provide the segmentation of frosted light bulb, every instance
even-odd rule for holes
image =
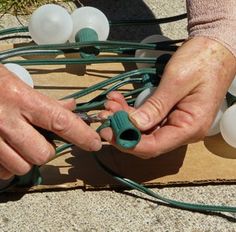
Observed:
[[[228,92],[233,95],[236,96],[236,75],[230,87],[229,88]]]
[[[6,63],[8,64],[4,64],[4,65],[9,71],[13,73],[20,78],[20,79],[33,88],[34,86],[32,78],[29,72],[23,67],[17,64],[11,63]]]
[[[220,133],[220,121],[223,115],[223,114],[227,109],[228,108],[226,99],[224,99],[216,116],[208,132],[207,136],[213,136],[219,133]]]
[[[153,94],[156,89],[156,87],[148,87],[148,88],[142,91],[137,97],[135,101],[134,106],[136,108],[140,107],[146,100],[149,97]]]
[[[70,15],[65,8],[58,5],[52,4],[47,4],[38,8],[32,15],[28,26],[30,35],[34,41],[38,44],[56,44],[65,43],[70,37],[72,33],[73,29],[73,23]]]
[[[171,51],[163,51],[155,50],[141,49],[137,49],[135,53],[135,57],[143,58],[148,57],[152,57],[157,58],[161,56],[161,55],[168,54],[173,54],[173,52]],[[165,41],[170,41],[171,39],[162,35],[156,34],[157,35],[152,35],[148,37],[141,41],[141,43],[153,43]],[[144,68],[149,68],[153,66],[153,64],[139,63],[136,64],[139,69]]]
[[[236,126],[235,122],[236,116],[236,105],[233,105],[227,109],[224,113],[220,122],[220,129],[222,136],[227,143],[233,147],[236,148]]]
[[[76,40],[83,41],[87,41],[98,40],[102,41],[107,40],[109,34],[110,28],[108,18],[104,15],[105,14],[96,8],[92,7],[81,7],[77,9],[71,14],[71,15],[73,22],[73,32],[70,41],[73,42]],[[89,33],[88,34],[88,38],[82,38],[81,39],[82,35],[77,36],[82,32],[81,34],[85,34],[86,33],[83,33],[88,31],[84,29],[88,29]],[[91,36],[94,38],[89,38],[89,36]]]

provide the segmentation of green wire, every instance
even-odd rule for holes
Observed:
[[[176,50],[177,46],[168,47],[164,44],[159,43],[155,44],[144,44],[128,42],[114,41],[101,41],[99,42],[79,43],[55,45],[40,45],[28,46],[21,48],[12,49],[4,52],[0,52],[0,58],[1,60],[20,55],[34,55],[57,54],[64,54],[63,50],[76,49],[91,46],[102,46],[100,51],[105,51],[120,52],[135,49],[149,49]],[[236,207],[212,205],[195,204],[177,201],[164,197],[137,183],[129,179],[120,176],[103,164],[95,155],[94,157],[101,167],[115,179],[129,187],[130,187],[157,199],[179,208],[191,210],[213,212],[217,211],[224,212],[236,212]],[[29,61],[20,60],[12,61],[12,62],[24,65],[67,64],[109,63],[114,62],[125,62],[148,63],[155,64],[156,59],[150,58],[143,59],[139,58],[119,57],[113,57],[109,58],[75,59],[41,59]],[[88,94],[98,89],[100,89],[115,82],[120,81],[103,92],[101,96],[126,84],[132,82],[138,82],[142,81],[142,78],[130,78],[131,76],[140,75],[147,73],[152,74],[156,74],[156,69],[144,69],[142,70],[135,70],[119,75],[112,79],[97,84],[79,92],[65,97],[64,99],[73,97],[78,98]],[[180,20],[186,17],[186,14],[162,19],[140,20],[123,20],[110,22],[111,26],[143,25],[157,23],[166,23],[172,21]],[[5,29],[0,31],[0,36],[24,32],[28,32],[28,27],[21,27],[19,28],[13,28]],[[72,147],[74,145],[66,143],[56,149],[56,156],[60,155],[65,150]],[[94,99],[89,102],[84,104],[84,110],[87,104],[87,109],[91,109],[95,106],[101,105],[104,101],[94,102]],[[18,179],[15,178],[10,184],[3,189],[0,190],[0,193],[7,191],[10,188],[17,185]],[[125,97],[137,93],[146,87],[143,87],[138,90],[134,90],[124,94]],[[96,130],[98,131],[109,126],[107,121]],[[136,99],[128,99],[129,103],[133,102]],[[81,109],[83,107],[78,105],[77,110]],[[8,63],[9,61],[2,61],[2,63]]]
[[[158,19],[149,19],[131,20],[113,20],[109,21],[109,23],[111,27],[116,26],[126,26],[139,25],[158,24],[168,23],[171,22],[181,20],[187,17],[187,14],[183,14],[175,16],[174,16]],[[0,30],[0,36],[3,36],[11,34],[22,33],[27,32],[29,31],[27,26],[23,26],[21,27],[15,27],[7,29]]]
[[[0,30],[0,36],[3,36],[11,34],[19,33],[28,32],[28,28],[27,26],[23,26],[21,27],[15,27],[6,29]]]
[[[93,156],[103,170],[109,174],[115,179],[121,183],[133,189],[135,189],[154,198],[173,206],[183,209],[198,211],[205,212],[203,211],[210,212],[231,212],[235,213],[236,211],[236,207],[226,206],[217,205],[199,204],[190,203],[173,200],[162,196],[157,193],[156,193],[142,185],[138,183],[127,178],[122,177],[106,166],[101,162],[95,154]],[[65,144],[57,148],[57,154],[59,154],[65,150],[73,146],[72,144]],[[109,127],[109,121],[107,121],[104,123],[96,130],[99,131],[104,128]]]
[[[134,83],[141,83],[142,79],[143,78],[129,78],[129,79],[121,81],[112,86],[90,101],[86,103],[78,104],[75,109],[74,112],[86,111],[86,112],[88,111],[100,109],[103,107],[106,100],[106,95],[110,92],[116,90],[124,85]]]
[[[167,23],[184,19],[188,16],[187,15],[185,12],[185,14],[177,15],[178,16],[173,16],[165,18],[157,19],[149,19],[131,20],[116,20],[110,21],[110,25],[113,26],[138,26],[143,25],[158,24],[162,24]]]
[[[17,60],[1,61],[2,64],[13,63],[15,63],[24,66],[46,65],[64,65],[71,64],[69,65],[78,64],[89,64],[94,63],[92,64],[111,63],[142,63],[155,64],[157,59],[155,58],[144,58],[124,57],[111,57],[107,58],[66,58],[48,59],[44,59],[24,60]]]
[[[102,100],[98,101],[96,101],[97,97],[96,97],[88,102],[86,103],[81,103],[77,104],[76,109],[74,110],[75,114],[77,112],[82,112],[80,111],[87,112],[93,110],[95,110],[102,109],[106,100],[105,98],[106,96],[104,95]],[[147,87],[142,87],[137,89],[127,92],[129,93],[123,93],[124,97],[129,97],[133,95],[136,95],[143,91]],[[135,103],[136,98],[128,98],[130,99],[126,99],[126,100],[129,105],[133,105],[134,101]],[[102,97],[103,93],[101,95],[97,95]]]
[[[133,42],[115,41],[95,41],[70,43],[58,44],[35,45],[26,46],[22,47],[15,48],[3,51],[0,52],[0,60],[6,59],[10,57],[18,56],[24,54],[24,50],[26,54],[30,51],[33,56],[35,50],[35,56],[38,52],[36,51],[40,51],[41,55],[43,50],[51,50],[49,51],[56,50],[57,53],[59,49],[60,50],[64,52],[68,50],[70,51],[79,52],[78,49],[82,49],[88,47],[97,47],[101,53],[101,51],[106,51],[113,52],[120,51],[120,52],[128,50],[145,49],[151,50],[174,51],[179,47],[174,45],[174,44],[179,43],[185,41],[183,39],[179,40],[176,40],[164,41],[153,43],[137,43]]]
[[[126,79],[128,77],[139,75],[148,74],[156,74],[156,69],[152,68],[147,68],[143,69],[138,69],[123,73],[124,74],[120,74],[114,77],[104,81],[96,84],[80,91],[67,96],[61,99],[65,99],[74,98],[76,99],[89,94],[95,91],[103,88],[106,87],[106,86],[116,82],[119,81]]]
[[[183,209],[198,211],[205,212],[230,212],[235,213],[236,211],[236,207],[227,206],[215,205],[199,204],[189,203],[173,200],[162,196],[154,192],[142,185],[138,183],[127,178],[122,177],[106,166],[101,162],[95,154],[94,155],[95,159],[103,170],[109,174],[115,179],[121,183],[133,189],[135,189],[154,198],[173,206]],[[67,149],[72,147],[73,145],[72,144],[68,144],[66,143],[56,149],[56,154],[57,156]],[[16,179],[14,179],[8,186],[3,189],[0,190],[0,194],[8,190],[12,187],[17,185]],[[104,128],[109,127],[109,121],[107,121],[104,123],[96,130],[99,131]]]
[[[56,156],[58,156],[59,155],[67,149],[72,147],[73,145],[74,144],[66,143],[56,148]]]
[[[138,83],[142,83],[143,79],[142,77],[134,78],[132,78],[128,77],[128,78],[117,83],[116,83],[112,86],[106,90],[100,95],[98,97],[104,96],[104,97],[109,93],[116,90],[121,87],[128,84]]]
[[[5,192],[8,191],[14,187],[18,186],[21,183],[25,183],[25,179],[27,178],[28,179],[27,173],[25,176],[15,176],[13,180],[5,187],[1,189],[0,190],[0,194]],[[62,145],[57,148],[56,149],[56,157],[58,157],[61,153],[67,149],[72,147],[74,145],[70,144],[65,143],[65,144]],[[41,178],[39,175],[38,178]],[[36,166],[35,166],[33,167],[38,167]]]
[[[227,206],[215,205],[199,204],[189,203],[173,200],[162,196],[154,192],[140,184],[127,178],[122,177],[106,166],[101,162],[95,154],[94,155],[95,159],[103,170],[109,174],[115,179],[121,183],[129,187],[137,190],[163,202],[167,203],[170,205],[183,209],[198,211],[205,212],[203,211],[212,212],[231,212],[235,213],[236,211],[236,207]]]

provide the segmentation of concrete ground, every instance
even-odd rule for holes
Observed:
[[[236,214],[207,214],[192,212],[171,208],[141,194],[136,191],[114,192],[116,191],[85,191],[78,189],[66,191],[34,193],[26,194],[17,194],[9,193],[0,196],[0,232],[5,231],[10,232],[17,231],[46,231],[84,231],[136,231],[168,231],[172,232],[177,231],[206,232],[210,231],[215,232],[221,232],[223,231],[232,232],[236,231]],[[180,14],[186,11],[184,0],[144,0],[146,1],[134,0],[104,1],[80,0],[85,5],[92,5],[96,6],[105,12],[110,19],[131,18],[140,18],[161,17]],[[165,196],[178,200],[184,200],[189,202],[193,202],[215,204],[225,204],[236,205],[235,193],[236,185],[208,185],[210,186],[154,188],[153,191],[158,192]],[[161,28],[156,26],[127,29],[127,28],[112,31],[111,39],[140,40],[146,36],[160,31],[171,38],[182,38],[187,36],[186,27],[186,19],[179,22],[161,26]],[[12,16],[6,15],[1,19],[0,24],[4,27],[14,26],[27,22],[27,18],[20,17],[19,20]]]

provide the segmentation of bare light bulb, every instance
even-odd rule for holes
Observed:
[[[17,64],[13,63],[6,63],[8,64],[4,64],[4,65],[9,71],[13,73],[20,78],[20,79],[33,88],[34,86],[32,78],[29,72],[23,67]]]
[[[72,35],[70,39],[71,42],[78,40],[77,36],[81,31],[85,32],[85,28],[89,30],[89,35],[93,35],[94,38],[87,38],[88,41],[94,40],[97,36],[97,40],[104,41],[108,39],[110,28],[109,22],[107,18],[104,14],[104,13],[97,9],[98,8],[90,7],[81,7],[77,9],[71,14],[71,15],[73,22],[73,31]],[[86,41],[86,39],[78,38],[82,41]]]
[[[32,15],[28,26],[30,35],[34,41],[38,44],[56,44],[65,43],[70,37],[72,33],[73,29],[73,23],[70,15],[65,8],[58,5],[52,4],[47,4],[38,8]]]
[[[153,94],[156,89],[156,87],[148,87],[148,88],[142,91],[137,97],[135,101],[134,106],[136,108],[140,107],[147,99],[149,97]]]
[[[236,105],[233,105],[227,109],[224,113],[220,122],[220,129],[222,136],[227,143],[231,146],[235,148],[236,148],[236,126],[235,122],[236,116]]]
[[[231,82],[231,86],[229,88],[228,92],[233,95],[236,96],[236,75],[232,83]]]
[[[135,57],[143,58],[148,57],[153,58],[151,57],[157,58],[161,56],[161,55],[168,54],[173,54],[173,52],[171,51],[165,51],[155,50],[141,49],[137,49],[135,53]],[[171,39],[162,35],[158,34],[156,34],[145,38],[145,39],[140,42],[143,43],[153,43],[165,41],[170,41]],[[149,68],[153,66],[153,64],[142,63],[138,63],[136,64],[139,69],[144,68]]]
[[[208,131],[207,137],[208,136],[213,136],[219,133],[220,133],[220,121],[224,113],[227,109],[228,108],[226,99],[224,99],[216,116],[209,130]]]

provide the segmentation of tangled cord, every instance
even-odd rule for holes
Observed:
[[[113,57],[101,58],[92,57],[86,58],[76,58],[70,59],[66,58],[46,59],[20,60],[7,60],[10,58],[25,55],[23,56],[31,55],[35,56],[44,55],[53,55],[81,52],[85,48],[91,47],[98,52],[111,52],[124,54],[128,53],[132,53],[137,49],[144,49],[168,51],[174,51],[179,47],[175,44],[185,41],[183,40],[177,40],[173,41],[166,41],[153,44],[144,44],[119,41],[104,41],[72,43],[66,44],[42,45],[32,45],[8,50],[0,52],[0,63],[4,64],[9,62],[24,65],[40,65],[71,64],[80,64],[122,62],[149,63],[158,67],[153,68],[133,70],[116,76],[73,94],[67,96],[62,99],[73,98],[77,99],[104,87],[110,86],[107,90],[88,102],[78,104],[74,112],[88,111],[101,108],[105,101],[106,94],[111,91],[115,90],[128,83],[140,83],[142,87],[123,94],[129,104],[132,105],[137,95],[148,86],[158,85],[157,77],[162,73],[165,63],[157,63],[156,58]],[[206,212],[236,212],[236,207],[187,203],[170,199],[162,196],[154,192],[140,184],[127,178],[120,176],[100,161],[94,152],[93,157],[104,171],[109,174],[116,180],[128,187],[139,191],[161,201],[173,206],[183,209]],[[8,191],[11,188],[17,186],[30,186],[40,184],[42,180],[38,166],[34,166],[30,172],[24,176],[16,176],[8,186],[0,190],[0,193]],[[109,22],[111,26],[143,25],[157,23],[166,23],[186,18],[186,14],[162,19],[140,20],[126,20]],[[0,36],[5,36],[11,34],[29,32],[27,27],[11,28],[0,31]],[[56,148],[56,157],[63,155],[65,151],[73,146],[73,144],[66,143]],[[98,130],[111,125],[106,120]]]

